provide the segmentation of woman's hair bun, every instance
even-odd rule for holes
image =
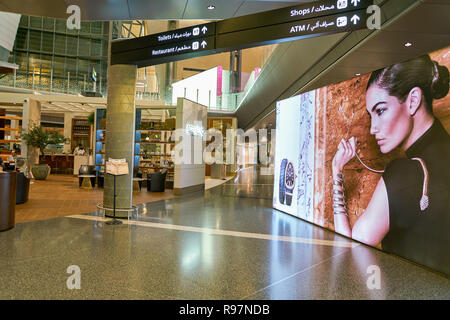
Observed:
[[[432,95],[434,99],[440,99],[444,97],[448,94],[449,90],[449,70],[444,66],[440,66],[438,62],[434,61],[432,61],[433,65],[433,77],[431,85]]]

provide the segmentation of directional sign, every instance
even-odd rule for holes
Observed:
[[[116,53],[145,48],[148,47],[164,45],[170,43],[175,43],[190,40],[204,38],[215,35],[215,23],[208,23],[206,24],[198,25],[194,26],[146,36],[127,40],[118,40],[112,42],[111,50],[112,54]]]
[[[354,31],[365,28],[368,17],[366,11],[367,7],[373,4],[374,0],[322,0],[295,6],[209,23],[128,40],[114,41],[111,47],[111,64],[133,64],[142,67],[216,53],[313,37],[335,33]]]
[[[233,32],[216,36],[216,48],[225,51],[235,50],[238,48],[247,48],[264,45],[283,42],[290,41],[336,33],[353,31],[366,28],[367,14],[365,10],[351,12],[316,18],[287,23],[266,27],[247,30],[239,32]]]
[[[289,22],[294,21],[310,19],[316,17],[348,12],[351,11],[364,9],[373,4],[373,0],[322,0],[295,6],[264,12],[218,21],[216,28],[216,33],[220,34],[245,30]]]
[[[215,37],[207,37],[205,38],[196,39],[159,46],[131,50],[124,52],[116,53],[111,56],[111,64],[128,64],[133,60],[138,67],[141,67],[175,61],[173,57],[176,56],[176,60],[185,59],[196,56],[200,56],[215,53],[210,51],[215,49]],[[145,56],[145,60],[141,58]]]

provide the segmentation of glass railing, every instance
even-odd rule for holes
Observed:
[[[260,68],[254,70],[250,75],[243,91],[235,93],[224,93],[219,97],[217,97],[217,106],[213,108],[207,108],[212,111],[225,112],[233,112],[238,108],[245,97],[252,88],[256,81],[260,72]]]

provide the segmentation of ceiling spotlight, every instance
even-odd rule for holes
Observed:
[[[405,42],[405,47],[409,47],[412,46],[412,43],[408,42],[406,44]]]
[[[354,75],[358,76],[361,76],[361,73],[357,73]]]
[[[214,5],[210,5],[207,7],[210,11],[211,10],[215,9],[215,6]]]

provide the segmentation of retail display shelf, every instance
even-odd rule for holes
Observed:
[[[139,168],[152,169],[173,169],[174,167],[157,166],[139,166]]]
[[[20,129],[18,128],[14,128],[6,127],[4,128],[0,128],[0,131],[20,131]]]
[[[163,129],[138,129],[135,131],[146,132],[171,132],[175,130]]]
[[[136,143],[141,143],[156,144],[175,144],[175,142],[159,141],[147,141],[143,140],[145,141],[136,141]]]
[[[0,119],[11,120],[22,120],[22,117],[10,116],[0,116]]]
[[[153,157],[158,156],[170,157],[173,155],[169,154],[135,154],[138,156],[149,156]],[[139,161],[150,160],[148,159],[142,159]]]

